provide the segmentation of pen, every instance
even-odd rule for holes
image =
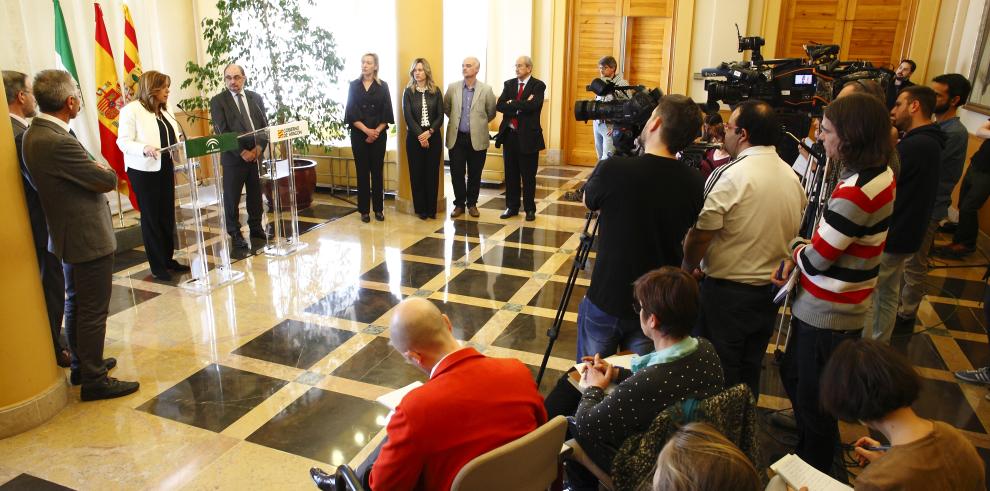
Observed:
[[[859,448],[862,448],[869,451],[889,451],[890,449],[890,445],[884,445],[876,446],[864,445]]]

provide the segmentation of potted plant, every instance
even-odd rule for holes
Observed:
[[[337,82],[339,73],[343,68],[343,60],[336,55],[336,43],[332,33],[311,23],[303,11],[304,5],[315,9],[314,0],[218,0],[217,5],[218,17],[202,19],[203,36],[210,59],[203,64],[188,60],[186,67],[189,77],[180,85],[183,89],[194,87],[199,95],[180,101],[179,106],[194,118],[209,111],[209,98],[223,88],[223,68],[230,63],[239,63],[248,72],[251,88],[264,98],[269,122],[274,125],[296,120],[307,120],[310,133],[308,137],[293,140],[296,151],[304,151],[314,144],[323,145],[343,136],[342,106],[326,96],[326,88]],[[297,201],[300,208],[308,206],[315,188],[315,162],[296,158],[294,165],[297,178]],[[269,182],[265,193],[271,204],[271,190]],[[279,188],[288,187],[284,180],[279,180]]]

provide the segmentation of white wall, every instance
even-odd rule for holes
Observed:
[[[735,0],[696,0],[695,5],[694,27],[692,35],[691,61],[690,65],[692,74],[699,74],[702,68],[717,67],[722,61],[741,61],[744,55],[737,51],[736,23],[744,36],[764,35],[759,32],[753,32],[749,29],[750,9],[750,2]],[[698,102],[704,102],[707,98],[703,80],[692,79],[687,95]]]

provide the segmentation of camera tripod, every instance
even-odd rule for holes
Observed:
[[[588,211],[586,215],[586,220],[572,266],[552,325],[547,331],[548,343],[536,379],[536,383],[539,387],[546,369],[554,344],[559,335],[560,329],[579,273],[587,267],[587,260],[598,230],[598,212]]]

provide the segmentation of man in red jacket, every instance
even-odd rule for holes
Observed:
[[[409,362],[430,375],[429,381],[404,397],[388,423],[386,439],[357,471],[367,489],[396,491],[449,489],[458,471],[473,458],[529,433],[546,421],[547,415],[530,371],[518,360],[490,358],[469,347],[462,347],[453,336],[450,319],[424,298],[414,297],[401,302],[395,309],[390,328],[391,344]],[[334,489],[333,476],[313,467],[310,474],[320,489]]]

